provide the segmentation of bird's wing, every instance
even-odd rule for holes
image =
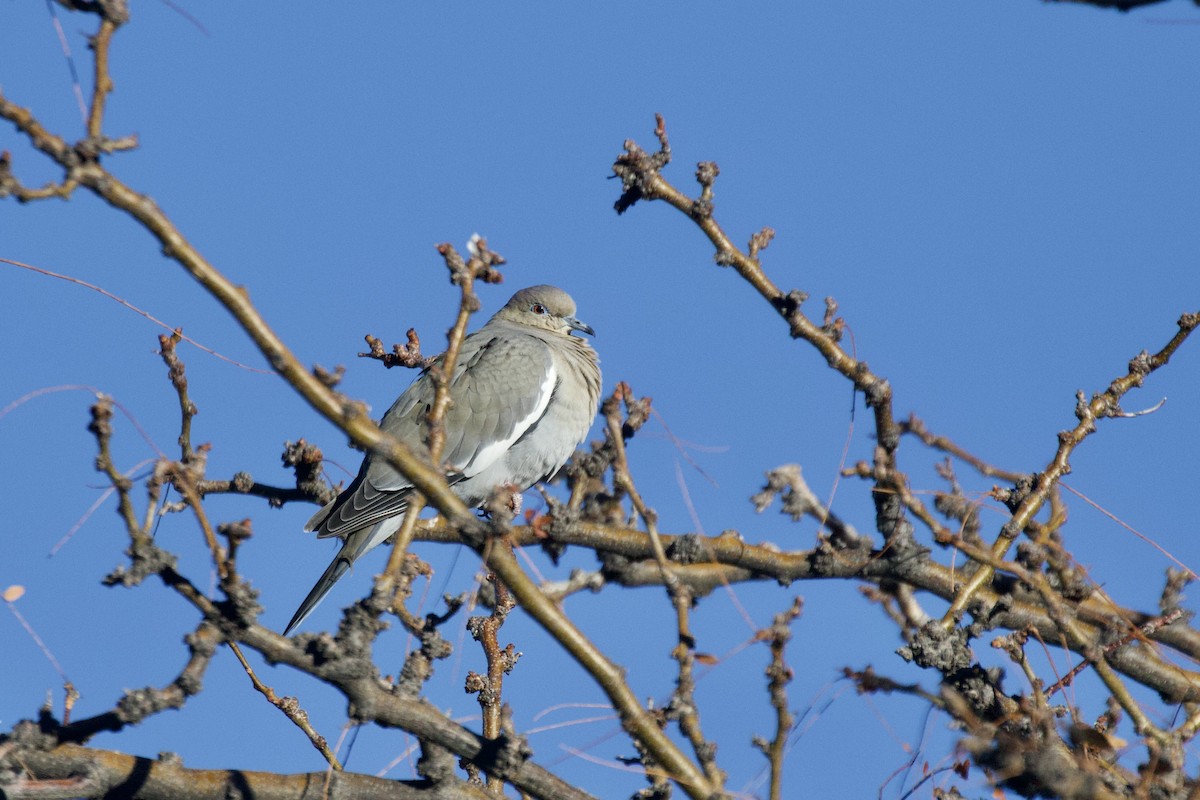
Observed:
[[[446,438],[443,455],[451,483],[477,475],[498,460],[543,417],[560,380],[548,346],[536,337],[490,324],[464,341],[451,383],[452,404],[444,420]],[[320,537],[343,535],[406,510],[412,483],[383,459],[368,455],[357,478],[338,499],[312,519],[307,529],[320,529]],[[426,433],[425,416],[434,399],[435,384],[427,372],[405,391],[383,418],[381,427],[413,448],[422,448]]]
[[[452,384],[451,395],[454,401],[447,414],[445,426],[447,436],[443,462],[455,474],[469,479],[483,472],[504,456],[513,445],[541,420],[550,404],[559,383],[559,376],[549,346],[537,337],[521,333],[493,337],[476,351]]]
[[[548,407],[558,382],[558,376],[549,348],[542,340],[509,327],[491,324],[465,340],[451,383],[452,404],[443,420],[446,438],[442,459],[452,480],[473,477],[501,458],[516,441],[538,422]],[[416,385],[402,396],[385,417],[382,424],[384,428],[408,443],[419,443],[425,436],[424,418],[434,398],[433,380],[423,376],[419,392]],[[373,459],[364,481],[377,491],[398,491],[411,486],[406,478],[381,459]]]
[[[380,491],[373,487],[367,479],[373,458],[368,456],[355,479],[337,498],[317,512],[304,527],[305,531],[318,531],[318,538],[344,537],[387,518],[403,513],[409,505],[410,486],[388,491]]]

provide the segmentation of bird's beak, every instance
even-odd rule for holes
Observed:
[[[595,335],[594,330],[590,326],[574,317],[565,317],[564,322],[568,325],[570,329],[577,330],[592,336]]]

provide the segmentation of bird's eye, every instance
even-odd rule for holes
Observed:
[[[548,312],[542,304],[536,303],[530,306],[530,312],[540,315],[544,315]]]

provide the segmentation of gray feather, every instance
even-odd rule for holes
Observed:
[[[445,417],[446,442],[443,457],[453,491],[469,506],[481,505],[499,485],[512,485],[521,491],[554,475],[585,439],[596,412],[601,378],[596,354],[585,341],[569,334],[574,330],[592,333],[591,328],[575,318],[575,302],[563,291],[551,286],[536,286],[518,291],[486,325],[464,339],[451,381],[452,404]],[[335,583],[359,557],[387,539],[399,526],[413,490],[410,482],[382,458],[367,455],[354,481],[333,501],[314,514],[305,527],[322,538],[343,537],[343,547],[292,618],[284,634],[303,622]],[[398,398],[381,420],[381,427],[419,453],[424,451],[426,409],[433,403],[435,386],[427,370]]]

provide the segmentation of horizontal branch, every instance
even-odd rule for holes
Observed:
[[[705,554],[690,564],[671,563],[672,573],[688,586],[713,588],[718,576],[730,582],[766,580],[787,584],[798,580],[856,579],[872,583],[899,582],[951,602],[962,585],[963,573],[928,559],[900,563],[883,557],[880,550],[836,550],[826,543],[811,550],[780,551],[773,544],[753,544],[730,532],[716,537],[659,533],[659,537],[669,556],[676,551]],[[580,521],[550,525],[550,539],[556,543],[580,546],[639,562],[618,571],[605,570],[606,581],[631,586],[661,585],[662,578],[650,538],[645,532],[618,526]],[[1033,626],[1046,641],[1060,641],[1057,626],[1035,592],[1024,590],[1003,576],[976,593],[969,611],[989,627],[1021,630]],[[1108,657],[1114,668],[1175,702],[1200,702],[1200,672],[1183,669],[1163,659],[1153,648],[1125,647]],[[1094,595],[1075,605],[1074,612],[1095,638],[1108,629],[1124,632],[1160,616],[1119,607]],[[1200,660],[1200,632],[1180,621],[1156,630],[1144,638],[1176,650],[1190,660]],[[435,521],[419,525],[414,538],[422,541],[459,542],[446,524]],[[515,545],[540,546],[546,542],[546,531],[536,526],[513,528],[510,535]],[[725,567],[718,574],[713,565]]]
[[[171,758],[148,759],[116,752],[67,744],[48,750],[24,749],[20,760],[28,775],[2,788],[5,800],[67,800],[84,797],[122,797],[131,800],[226,800],[231,797],[252,797],[256,800],[488,800],[493,797],[483,789],[451,777],[434,785],[431,781],[399,781],[350,772],[283,774],[242,770],[190,769]]]

